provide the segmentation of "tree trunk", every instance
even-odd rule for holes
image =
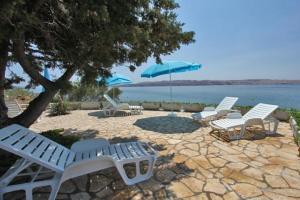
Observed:
[[[25,127],[29,127],[32,124],[39,118],[43,111],[45,111],[48,105],[51,101],[55,95],[58,91],[58,89],[56,90],[47,90],[39,94],[39,96],[37,97],[29,103],[29,105],[25,111],[16,117],[11,119],[8,119],[5,123],[5,125],[9,125],[15,123],[19,124]]]
[[[8,53],[9,43],[10,42],[2,40],[0,43],[0,124],[2,124],[8,118],[7,114],[8,110],[6,105],[5,102],[5,98],[4,94],[5,88],[5,74],[8,57]]]

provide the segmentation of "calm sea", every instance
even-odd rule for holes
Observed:
[[[199,102],[211,104],[220,102],[220,100],[226,96],[234,96],[239,97],[237,104],[240,105],[255,105],[259,102],[279,105],[282,108],[295,108],[300,109],[300,85],[223,85],[219,86],[173,86],[173,97],[174,101],[181,102]],[[170,99],[169,91],[169,87],[161,86],[163,87],[122,87],[121,89],[123,92],[120,98],[124,101],[169,101]]]

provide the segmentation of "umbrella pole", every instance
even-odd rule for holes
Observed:
[[[173,105],[174,107],[173,102],[173,97],[172,82],[172,73],[169,73],[169,79],[170,85],[169,83],[170,95],[171,109],[171,113],[168,115],[172,117],[176,116],[173,111],[174,110]]]

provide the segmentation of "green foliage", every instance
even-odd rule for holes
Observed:
[[[120,100],[120,95],[122,94],[122,90],[120,88],[116,87],[112,88],[106,93],[112,98],[115,99]]]
[[[51,130],[43,132],[41,134],[46,137],[68,148],[70,148],[72,144],[78,141],[79,141],[80,137],[79,136],[69,135],[68,136],[62,135],[62,132],[65,130],[63,129],[53,129],[55,130]]]
[[[59,101],[56,103],[51,104],[50,111],[50,116],[54,116],[65,115],[69,113],[68,110],[68,105],[65,101],[61,100],[57,100]]]
[[[21,88],[14,88],[12,89],[6,90],[5,93],[5,98],[9,100],[13,100],[19,98],[28,98],[33,99],[35,96],[36,95],[32,92],[31,92],[28,90]]]
[[[25,46],[20,49],[26,53],[26,57],[35,70],[41,72],[44,66],[48,68],[66,69],[75,68],[79,70],[78,74],[84,82],[95,83],[95,79],[99,76],[108,76],[111,68],[114,64],[128,64],[129,69],[134,70],[135,66],[139,66],[152,56],[160,63],[160,55],[167,55],[179,49],[182,44],[188,44],[193,42],[194,32],[184,32],[183,29],[184,24],[178,21],[175,9],[180,6],[173,0],[154,0],[132,1],[107,0],[95,1],[86,1],[70,0],[66,1],[50,0],[41,1],[23,0],[14,1],[8,0],[2,0],[0,6],[0,46],[8,46],[9,60],[9,64],[19,63],[24,64],[19,60],[21,59],[12,48],[15,43],[20,42]],[[35,86],[38,82],[36,77],[30,76],[28,87]],[[67,84],[67,81],[60,81],[59,85]],[[29,74],[33,72],[24,70]]]
[[[290,112],[291,116],[293,116],[297,123],[300,128],[300,111],[295,109],[291,109]]]
[[[72,88],[71,90],[66,93],[67,99],[70,101],[99,101],[103,95],[106,90],[106,87],[102,86],[93,85],[91,84],[75,83]]]

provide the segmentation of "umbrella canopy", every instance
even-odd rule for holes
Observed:
[[[132,82],[129,78],[123,75],[117,73],[113,73],[111,77],[105,79],[105,84],[110,87],[118,86],[122,85],[131,84]],[[97,80],[100,81],[103,79],[101,78],[99,79]]]
[[[144,71],[141,75],[141,77],[151,78],[154,77],[162,75],[169,74],[170,82],[170,101],[173,102],[173,95],[171,82],[172,78],[172,73],[179,73],[189,71],[197,70],[201,68],[201,64],[199,64],[183,61],[163,61],[162,64],[156,64],[152,65]],[[177,115],[172,111],[169,115],[169,116],[174,117]]]
[[[163,61],[162,64],[156,64],[152,65],[144,71],[141,75],[141,77],[152,78],[152,77],[156,77],[162,75],[174,73],[179,73],[189,71],[197,70],[201,68],[201,64],[199,64],[183,61]]]
[[[131,84],[132,82],[129,78],[125,76],[120,74],[114,73],[113,75],[105,80],[107,86],[116,86],[128,84]]]

